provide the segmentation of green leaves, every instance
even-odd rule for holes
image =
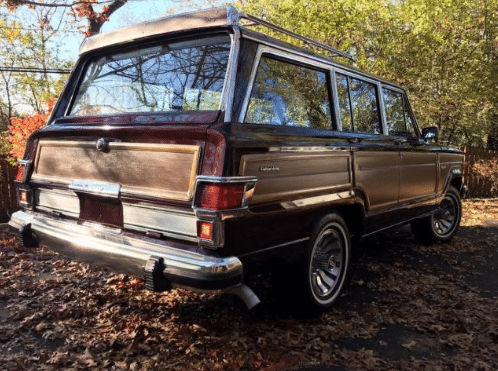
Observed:
[[[496,41],[498,22],[498,0],[483,2],[476,0],[444,0],[436,2],[429,0],[338,0],[333,2],[324,0],[313,1],[291,0],[280,2],[264,0],[249,0],[244,10],[287,28],[326,43],[355,55],[359,68],[400,84],[407,89],[420,125],[440,127],[442,140],[455,144],[484,145],[492,120],[490,107],[498,102],[498,45]]]

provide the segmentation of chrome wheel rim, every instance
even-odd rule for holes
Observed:
[[[338,231],[334,229],[325,229],[318,237],[314,245],[310,268],[310,275],[311,287],[316,297],[320,300],[325,300],[330,299],[340,286],[343,274],[344,267],[345,249],[344,240],[342,234]]]
[[[457,224],[459,216],[459,207],[458,202],[455,198],[450,195],[447,195],[440,204],[439,208],[433,217],[432,224],[433,222],[433,229],[436,234],[442,237],[446,236],[452,233]]]

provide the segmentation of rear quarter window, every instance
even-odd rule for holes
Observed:
[[[308,127],[324,129],[331,129],[331,117],[329,91],[327,80],[328,73],[264,56],[261,60],[255,79],[246,115],[245,122],[257,124]]]

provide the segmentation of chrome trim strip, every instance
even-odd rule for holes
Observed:
[[[303,238],[288,242],[274,246],[263,249],[245,254],[239,256],[242,258],[258,253],[266,252],[267,251],[282,247],[288,246],[290,245],[299,243],[310,240],[310,237],[307,237]]]
[[[286,197],[294,197],[305,196],[306,194],[321,193],[336,191],[340,189],[348,189],[347,193],[351,188],[351,184],[340,184],[338,185],[326,186],[314,188],[298,190],[286,191],[257,195],[253,197],[255,203],[259,203],[276,200]],[[322,197],[320,196],[313,196],[306,198],[302,198],[302,200],[312,200],[316,197]],[[330,196],[338,197],[334,195],[341,194],[336,192]],[[296,205],[300,204],[299,199],[298,200],[289,202],[297,202]]]
[[[96,228],[68,220],[53,218],[37,213],[18,211],[12,215],[9,225],[20,231],[26,224],[31,224],[31,229],[40,239],[41,243],[54,250],[73,257],[79,260],[106,266],[119,271],[139,277],[143,277],[145,265],[151,256],[163,258],[165,267],[163,274],[181,278],[183,277],[195,280],[200,283],[207,281],[215,281],[238,276],[242,279],[242,265],[238,257],[217,257],[200,254],[192,251],[174,247],[172,243],[120,232],[116,230],[103,227]],[[228,287],[220,287],[216,289],[224,289]]]
[[[376,87],[378,106],[380,111],[380,115],[381,133],[385,135],[389,135],[388,131],[387,122],[387,117],[386,115],[384,102],[382,90],[383,86],[379,80],[377,83],[376,81]]]
[[[343,200],[354,199],[354,191],[352,190],[347,191],[341,192],[313,197],[298,199],[291,201],[282,202],[280,203],[283,208],[288,209],[310,206],[320,204],[337,201]]]
[[[119,198],[120,193],[121,185],[112,183],[101,182],[86,180],[76,179],[78,180],[74,180],[70,183],[68,188],[73,191],[88,194],[102,196],[106,197]]]
[[[154,231],[164,235],[174,236],[181,239],[192,238],[196,243],[197,239],[196,219],[193,211],[189,209],[189,213],[184,212],[178,212],[172,209],[164,210],[158,208],[122,202],[124,228],[129,228]]]
[[[66,191],[55,189],[34,189],[34,198],[35,204],[38,209],[45,210],[49,212],[59,212],[66,215],[78,218],[80,213],[80,203],[79,199],[75,193],[71,191]]]
[[[336,127],[335,129],[338,131],[342,131],[342,120],[340,114],[340,108],[338,94],[337,83],[337,79],[335,70],[331,70],[329,74],[330,76],[332,92],[332,98],[334,110],[334,115]]]

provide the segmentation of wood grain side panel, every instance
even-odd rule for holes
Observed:
[[[368,203],[368,210],[373,212],[382,210],[397,205],[398,201],[399,185],[399,155],[397,151],[366,151],[356,152],[354,156],[355,166],[355,187],[360,188],[367,197]]]
[[[253,199],[254,203],[285,200],[334,192],[351,189],[350,156],[349,151],[337,151],[337,153],[307,153],[291,154],[279,152],[260,154],[242,155],[239,175],[250,175],[257,176],[258,180]]]

